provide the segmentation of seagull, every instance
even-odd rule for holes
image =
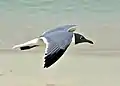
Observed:
[[[21,50],[26,50],[36,47],[40,46],[41,40],[46,46],[44,56],[44,68],[48,68],[56,62],[65,52],[71,43],[74,38],[74,43],[75,45],[81,43],[87,42],[88,43],[92,44],[94,43],[90,40],[89,40],[82,35],[78,33],[74,33],[74,31],[77,29],[72,27],[74,27],[77,25],[63,25],[65,26],[60,26],[56,28],[45,32],[40,36],[23,44],[21,44],[13,46],[13,49],[18,48]]]

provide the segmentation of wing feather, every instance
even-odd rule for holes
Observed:
[[[42,38],[46,45],[45,53],[44,58],[44,63],[45,61],[44,65],[44,68],[48,68],[49,67],[57,61],[64,53],[70,44],[72,40],[73,33],[69,32],[54,32],[56,33],[52,33],[44,35],[44,37]]]
[[[49,67],[53,64],[63,55],[70,43],[63,49],[61,49],[57,43],[53,42],[54,41],[49,38],[49,37],[45,37],[41,39],[43,39],[44,42],[45,40],[46,46],[44,60],[45,64],[44,62],[44,68],[48,68]]]

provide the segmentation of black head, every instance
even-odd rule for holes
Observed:
[[[88,43],[93,44],[93,42],[92,41],[87,39],[83,36],[77,33],[74,33],[75,39],[75,44],[87,42]]]

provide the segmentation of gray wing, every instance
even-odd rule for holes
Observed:
[[[56,43],[54,40],[56,39],[54,39],[51,37],[45,37],[48,43],[47,44],[49,45],[46,45],[45,54],[44,60],[45,59],[44,63],[45,61],[44,68],[48,68],[49,67],[57,61],[64,53],[70,44],[72,40],[72,34],[71,34],[68,32],[63,32],[63,34],[67,34],[68,35],[64,38],[62,39],[64,40],[59,41],[59,44],[56,40]]]
[[[56,28],[51,30],[44,33],[42,34],[45,35],[55,31],[65,31],[67,32],[71,29],[70,28],[77,26],[75,25],[63,25],[65,26],[60,26]],[[76,30],[75,29],[75,28],[73,28],[71,32]]]

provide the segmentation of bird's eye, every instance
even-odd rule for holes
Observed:
[[[84,38],[82,37],[84,36],[80,36],[80,39]]]

